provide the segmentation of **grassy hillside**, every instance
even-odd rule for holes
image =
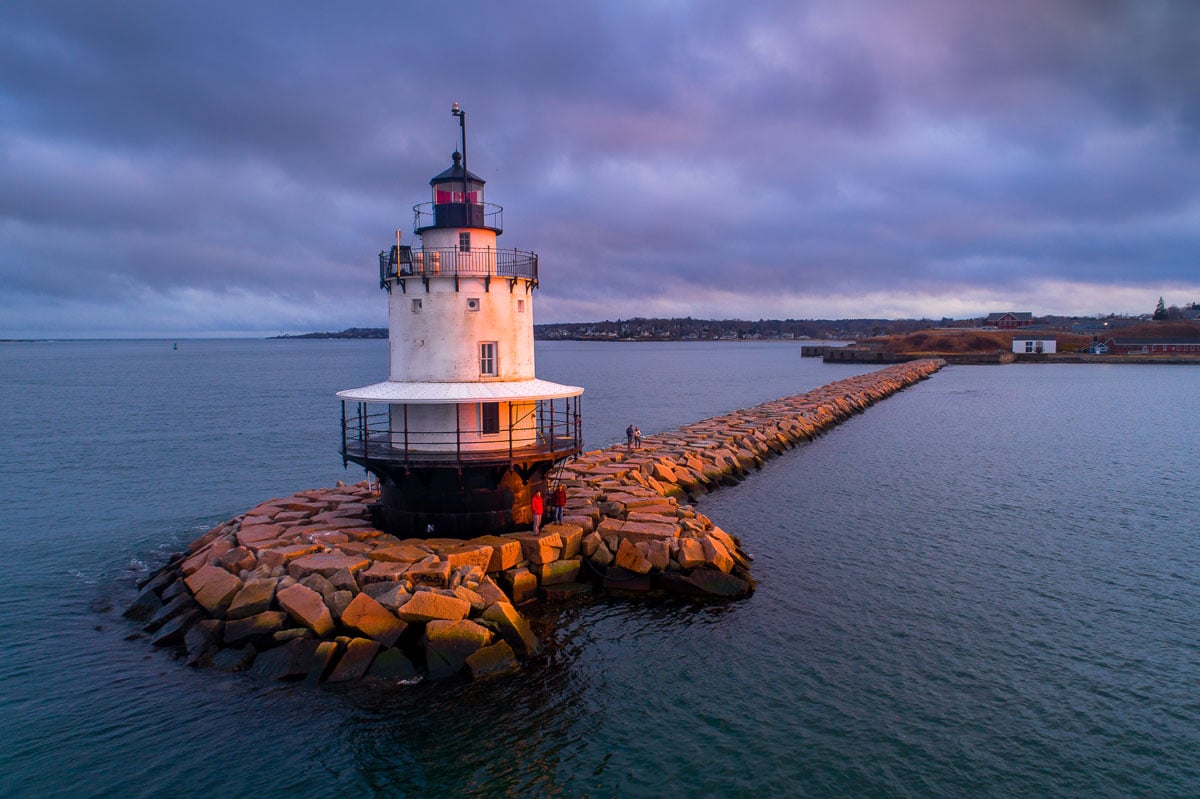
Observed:
[[[932,329],[902,335],[881,337],[867,340],[868,345],[888,352],[937,355],[948,354],[991,353],[998,350],[1011,351],[1014,335],[1028,334],[1028,331],[999,331]],[[1154,338],[1184,340],[1200,339],[1200,323],[1185,321],[1161,321],[1142,324],[1097,334],[1101,340],[1113,337],[1120,339],[1133,339]],[[1055,332],[1058,352],[1073,352],[1092,342],[1092,335]]]
[[[1012,340],[1017,331],[994,331],[935,329],[915,332],[907,335],[886,337],[872,340],[872,344],[888,352],[937,355],[950,354],[990,353],[1000,350],[1007,352],[1012,351]],[[1059,350],[1070,350],[1087,345],[1091,340],[1091,336],[1056,333]]]

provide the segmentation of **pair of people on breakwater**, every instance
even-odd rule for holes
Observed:
[[[642,444],[642,435],[640,428],[631,424],[627,428],[626,432],[627,440],[627,450],[640,449]]]
[[[566,493],[563,485],[558,485],[551,494],[550,500],[551,510],[551,521],[555,523],[561,523],[566,503]],[[536,535],[539,531],[542,518],[545,512],[545,501],[540,490],[534,493],[531,503],[531,508],[533,519],[533,531]]]

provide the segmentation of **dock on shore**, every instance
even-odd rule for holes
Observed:
[[[690,503],[707,492],[739,480],[773,456],[809,440],[882,399],[935,373],[945,361],[930,359],[898,364],[644,438],[639,449],[622,444],[585,453],[563,466],[559,477],[568,497],[562,523],[543,524],[540,531],[469,539],[399,539],[370,526],[369,506],[376,497],[367,483],[306,491],[265,502],[213,528],[146,581],[125,615],[140,623],[153,644],[181,651],[189,664],[255,672],[268,678],[340,683],[368,676],[407,681],[467,674],[476,679],[511,673],[540,650],[535,635],[515,607],[537,599],[555,601],[603,589],[643,593],[659,590],[705,598],[739,599],[752,593],[751,563],[738,537],[720,529]]]

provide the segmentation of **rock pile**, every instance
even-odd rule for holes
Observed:
[[[905,363],[838,381],[801,395],[789,397],[693,423],[673,431],[646,437],[638,450],[619,445],[584,454],[562,467],[561,480],[569,495],[563,521],[584,531],[583,550],[590,571],[603,575],[604,587],[643,591],[658,587],[685,594],[737,598],[753,592],[748,559],[738,538],[722,530],[686,503],[720,486],[738,481],[771,457],[812,438],[884,398],[933,374],[945,364],[937,358]]]
[[[365,482],[270,500],[210,530],[145,583],[125,615],[141,622],[155,645],[183,647],[189,663],[235,670],[248,669],[278,679],[306,678],[314,682],[344,682],[368,675],[403,680],[446,677],[465,671],[475,679],[516,672],[520,660],[538,652],[537,638],[513,604],[536,597],[538,582],[530,570],[522,536],[486,537],[470,541],[444,539],[402,540],[370,527],[368,504],[378,498]],[[548,574],[544,584],[552,586],[556,577]]]
[[[516,606],[538,598],[556,600],[589,592],[596,583],[610,590],[643,592],[660,589],[694,596],[736,598],[751,594],[750,560],[739,541],[686,503],[721,485],[738,481],[773,455],[813,437],[881,399],[934,373],[945,362],[923,359],[836,382],[810,392],[709,419],[645,439],[639,450],[618,446],[585,454],[563,467],[559,477],[568,494],[563,523],[543,525],[541,531],[470,539],[399,539],[370,526],[369,505],[378,498],[366,483],[307,491],[266,502],[213,528],[144,583],[125,615],[142,623],[155,645],[182,648],[189,663],[233,670],[249,669],[268,677],[338,683],[368,676],[405,680],[467,674],[476,679],[511,673],[538,650],[538,641]]]

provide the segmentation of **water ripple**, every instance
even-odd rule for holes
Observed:
[[[600,599],[546,609],[531,618],[546,652],[515,678],[486,683],[308,688],[190,668],[150,646],[118,612],[133,595],[133,582],[212,524],[265,498],[347,476],[326,466],[336,452],[327,400],[334,390],[375,380],[386,346],[213,341],[167,357],[158,342],[65,345],[57,361],[41,351],[20,362],[21,396],[0,380],[0,399],[20,417],[0,468],[12,530],[4,538],[8,577],[0,599],[0,724],[5,795],[99,794],[137,796],[560,796],[961,796],[1194,797],[1200,784],[1200,648],[1195,630],[1200,607],[1193,444],[1200,439],[1195,370],[953,366],[701,502],[701,508],[754,552],[759,591],[747,601],[721,606]],[[620,435],[630,408],[651,407],[637,420],[647,432],[849,375],[778,347],[582,347],[538,349],[539,374],[571,384],[604,384],[592,403],[599,435]],[[80,447],[79,497],[87,518],[60,501],[61,482],[37,453],[71,441]],[[684,398],[650,379],[659,360],[674,384],[694,383],[697,365],[730,376]],[[144,415],[127,414],[130,391],[150,397]],[[302,392],[275,389],[300,372],[312,383]],[[269,469],[244,453],[280,453]],[[82,422],[95,434],[79,442],[72,427]]]

